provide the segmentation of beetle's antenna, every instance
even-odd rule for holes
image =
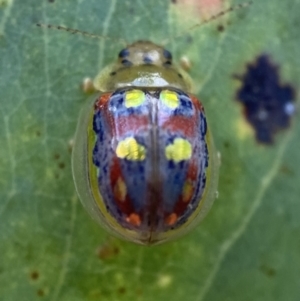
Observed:
[[[179,34],[165,40],[165,41],[161,44],[165,46],[167,44],[172,40],[178,38],[184,34],[185,33],[195,29],[213,21],[227,14],[237,10],[243,9],[253,4],[253,1],[251,0],[246,2],[245,2],[231,6],[229,8],[222,11],[216,14],[211,16],[207,19],[204,19],[202,22],[195,24],[192,26],[180,32]]]
[[[78,34],[92,38],[97,39],[105,39],[121,43],[126,46],[129,44],[123,39],[113,38],[106,36],[95,34],[90,33],[76,29],[74,29],[58,25],[45,24],[41,23],[37,23],[35,24],[39,27],[50,29],[55,29],[64,31],[69,32],[72,34]]]

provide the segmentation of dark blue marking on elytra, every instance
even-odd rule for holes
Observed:
[[[237,100],[243,104],[245,116],[248,121],[254,128],[256,132],[256,139],[260,142],[266,144],[271,144],[274,140],[274,136],[279,130],[288,128],[290,124],[290,120],[295,110],[294,101],[295,103],[295,96],[294,89],[289,85],[282,85],[279,74],[279,68],[272,63],[267,55],[260,55],[254,63],[248,65],[246,73],[242,76],[234,76],[242,81],[242,86],[237,93]]]
[[[165,49],[163,51],[163,56],[168,60],[172,60],[172,56],[171,52]]]
[[[183,96],[189,99],[190,99],[189,95],[184,92],[185,91],[179,90],[174,90],[179,96]]]
[[[193,111],[193,107],[191,99],[189,97],[185,97],[183,94],[179,99],[180,99],[180,103],[181,107],[186,108],[184,109],[188,109],[192,111]]]
[[[124,58],[128,56],[129,56],[129,50],[126,48],[125,48],[120,51],[118,56],[120,57],[118,58]]]
[[[93,150],[93,161],[94,165],[97,165],[95,166],[100,167],[99,155],[98,144],[96,143]]]
[[[209,164],[209,158],[208,147],[206,143],[205,144],[205,155],[204,153],[205,157],[205,168],[207,168]]]
[[[104,138],[104,129],[100,112],[98,112],[94,114],[93,121],[93,129],[96,134],[97,134],[97,138],[98,138],[100,142],[102,142]]]
[[[203,113],[201,113],[199,114],[200,122],[200,130],[202,137],[206,137],[205,136],[207,132],[207,125],[206,118]]]
[[[127,192],[132,204],[137,212],[141,210],[145,204],[141,201],[145,199],[145,194],[147,190],[146,172],[145,165],[146,159],[142,161],[137,161],[129,160],[125,159],[120,159],[122,174],[123,174],[125,183],[127,188]]]

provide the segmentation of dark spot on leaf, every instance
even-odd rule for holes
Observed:
[[[49,3],[54,3],[56,1],[54,0],[48,0]]]
[[[217,28],[217,29],[219,32],[223,32],[225,29],[226,28],[222,25],[219,25]]]
[[[242,103],[245,117],[249,123],[253,126],[256,132],[256,138],[260,143],[267,144],[272,144],[274,141],[274,136],[279,130],[288,128],[290,125],[290,120],[295,110],[295,93],[293,88],[287,84],[284,85],[280,83],[279,68],[272,63],[267,55],[262,55],[257,58],[255,62],[248,64],[247,69],[245,74],[241,76],[234,76],[242,82],[242,86],[237,92],[236,97],[239,102]]]
[[[125,287],[121,287],[118,289],[118,293],[121,294],[125,294],[126,292],[126,288]]]
[[[177,4],[177,0],[171,0],[171,3],[176,4]]]
[[[192,44],[193,43],[193,39],[192,36],[188,35],[185,40],[187,42],[185,43]]]
[[[143,292],[141,288],[138,288],[136,291],[137,296],[139,296],[139,297],[143,295]]]
[[[178,73],[178,77],[181,78],[183,78],[182,74]]]
[[[41,132],[40,131],[36,131],[36,136],[39,137],[41,136]]]
[[[294,176],[295,174],[293,170],[289,167],[285,165],[282,165],[280,169],[280,172],[286,175],[290,176]]]
[[[65,167],[65,163],[61,162],[60,162],[58,166],[59,166],[60,169],[64,169]]]
[[[116,72],[114,71],[110,73],[110,76],[112,76],[116,75]]]
[[[7,6],[9,2],[7,1],[0,1],[0,8],[3,8]],[[1,34],[1,36],[2,36],[2,35]]]
[[[270,277],[274,277],[276,275],[276,271],[275,269],[264,264],[263,263],[260,267],[261,272],[263,272],[266,276]]]
[[[33,280],[37,280],[39,277],[39,273],[36,271],[32,271],[30,275],[30,278]]]
[[[44,290],[40,289],[37,291],[37,295],[40,297],[46,296],[45,295],[45,294]]]
[[[229,148],[230,147],[230,143],[228,141],[224,141],[223,145],[224,145],[225,148]]]
[[[60,158],[60,155],[57,153],[54,154],[54,159],[57,160]]]
[[[115,257],[119,254],[120,251],[118,247],[117,246],[110,243],[106,243],[97,250],[97,256],[102,260],[107,260],[111,259]]]

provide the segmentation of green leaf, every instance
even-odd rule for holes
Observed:
[[[299,53],[299,21],[300,1],[255,1],[252,6],[225,16],[205,26],[185,32],[181,37],[171,40],[169,47],[178,61],[183,54],[191,60],[191,76],[195,79],[198,95],[204,104],[215,143],[222,156],[219,191],[219,198],[202,224],[184,238],[158,247],[141,247],[113,238],[92,221],[79,202],[73,184],[70,163],[70,141],[73,137],[79,112],[86,98],[80,87],[83,78],[95,76],[102,67],[116,59],[123,44],[104,39],[98,40],[60,31],[41,29],[34,25],[38,22],[62,25],[129,41],[148,39],[158,43],[171,36],[175,36],[188,26],[199,22],[198,10],[194,9],[194,15],[188,14],[173,1],[110,0],[100,1],[68,1],[0,0],[0,142],[0,299],[5,301],[26,300],[76,301],[87,300],[223,300],[271,300],[298,300],[300,293],[300,217],[299,121],[295,116],[290,127],[276,135],[274,145],[263,145],[256,142],[253,131],[243,121],[242,109],[234,97],[241,83],[232,77],[245,74],[247,63],[253,62],[262,53],[268,54],[279,68],[282,83],[289,83],[298,91],[300,74]],[[217,31],[218,24],[224,25],[224,32]]]

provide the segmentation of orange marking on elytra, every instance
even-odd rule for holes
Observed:
[[[135,213],[131,213],[126,219],[126,221],[134,226],[140,226],[141,224],[141,219],[139,214]]]
[[[175,224],[178,218],[176,213],[171,213],[170,215],[166,217],[165,222],[167,225],[171,226]]]
[[[94,109],[96,110],[97,109],[101,109],[103,105],[105,105],[110,98],[111,97],[111,93],[104,93],[106,94],[102,94],[96,101],[94,105]]]

